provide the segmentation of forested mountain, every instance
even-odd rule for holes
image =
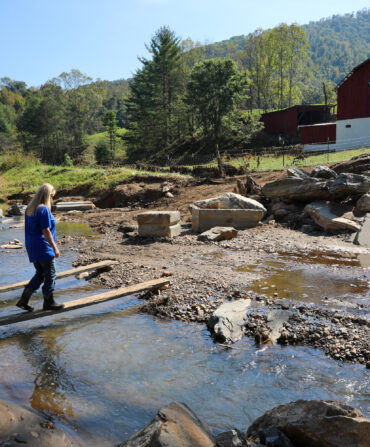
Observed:
[[[316,65],[318,72],[323,78],[337,83],[357,64],[370,57],[370,9],[365,9],[356,13],[341,15],[337,15],[304,25],[302,27],[306,34],[309,46],[308,62],[308,66]],[[240,61],[240,52],[244,50],[246,43],[252,34],[245,36],[236,36],[226,40],[208,45],[205,50],[208,58],[212,57],[231,58],[237,61]]]
[[[0,153],[11,150],[31,152],[44,161],[57,164],[74,162],[78,163],[113,160],[117,155],[117,139],[123,137],[126,145],[126,156],[123,150],[118,155],[131,160],[170,156],[187,152],[209,151],[245,148],[261,127],[260,112],[284,108],[295,104],[336,102],[335,85],[356,65],[370,56],[370,8],[354,14],[335,16],[302,26],[295,24],[281,24],[269,30],[258,29],[247,36],[238,36],[222,42],[206,45],[188,39],[181,41],[176,32],[166,27],[159,28],[148,46],[149,59],[139,58],[141,66],[130,80],[96,81],[76,69],[63,73],[37,88],[28,86],[23,82],[5,77],[0,80]],[[95,158],[87,137],[105,131],[96,141]],[[117,127],[126,129],[119,134]]]

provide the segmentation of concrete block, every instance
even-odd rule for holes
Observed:
[[[90,210],[95,208],[95,205],[90,201],[77,201],[75,202],[59,202],[55,204],[55,210],[58,211],[64,211],[79,210],[83,211],[84,210]]]
[[[139,225],[157,225],[168,226],[176,224],[180,221],[180,213],[177,211],[153,211],[151,212],[145,212],[137,214],[137,220]]]
[[[140,236],[150,236],[167,237],[171,238],[177,236],[181,233],[181,225],[179,224],[169,226],[165,225],[139,225],[138,232]]]
[[[194,231],[203,232],[214,227],[232,227],[240,230],[250,228],[256,226],[263,217],[265,211],[261,210],[233,209],[200,209],[192,208],[192,227]]]

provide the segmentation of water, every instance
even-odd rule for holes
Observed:
[[[137,313],[138,299],[131,297],[124,298],[63,314],[0,328],[0,397],[29,407],[56,418],[76,433],[82,443],[99,447],[111,446],[121,441],[150,421],[160,407],[172,401],[180,401],[186,403],[217,432],[236,427],[244,431],[253,420],[276,405],[299,399],[337,399],[359,408],[365,415],[370,416],[370,372],[361,365],[343,364],[327,358],[320,351],[305,347],[266,346],[259,350],[251,339],[246,338],[230,349],[214,344],[203,325],[160,320],[150,316]],[[10,253],[0,252],[0,285],[25,279],[33,273],[23,250]],[[56,299],[65,301],[101,292],[94,287],[72,277],[57,281]],[[0,316],[16,312],[13,304],[20,292],[14,291],[1,295]],[[57,260],[59,271],[70,268],[75,254],[64,247],[61,258]],[[14,238],[23,239],[21,230],[0,231],[0,241]],[[37,295],[33,300],[37,307],[41,305],[41,296]]]

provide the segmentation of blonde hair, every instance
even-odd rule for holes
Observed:
[[[33,198],[29,204],[27,208],[27,212],[26,212],[28,216],[33,216],[40,205],[46,205],[51,211],[51,194],[55,194],[55,190],[53,186],[48,183],[43,183],[36,192]]]

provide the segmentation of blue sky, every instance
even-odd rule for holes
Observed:
[[[215,42],[251,32],[258,28],[270,28],[282,22],[303,24],[336,14],[355,12],[368,6],[368,1],[358,0],[347,1],[339,0],[118,0],[0,0],[0,37],[2,44],[0,63],[0,77],[7,76],[13,79],[25,81],[29,85],[38,86],[63,72],[75,68],[94,79],[98,78],[112,80],[130,77],[140,65],[136,57],[147,55],[145,45],[160,26],[167,25],[181,38],[191,37],[194,41]]]

